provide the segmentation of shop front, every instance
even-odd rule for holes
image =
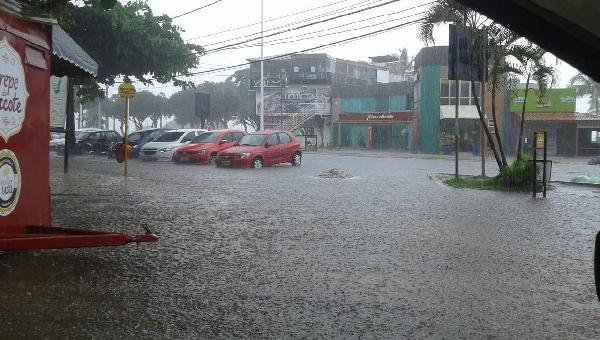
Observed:
[[[350,148],[376,150],[390,150],[407,151],[412,149],[412,124],[413,112],[391,112],[389,113],[350,113],[340,114],[338,127],[334,131],[334,140],[338,140],[341,147]]]

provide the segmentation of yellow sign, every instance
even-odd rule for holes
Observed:
[[[535,147],[538,149],[543,149],[544,147],[545,138],[545,134],[543,133],[538,133],[536,134]]]
[[[130,83],[123,83],[118,87],[119,96],[124,99],[132,99],[136,94],[136,90],[134,86]]]

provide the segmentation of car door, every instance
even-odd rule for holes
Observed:
[[[187,143],[194,139],[196,136],[196,135],[195,131],[190,131],[192,132],[189,132],[182,138],[180,142],[183,144]]]
[[[269,135],[267,139],[267,143],[269,144],[269,148],[265,148],[265,160],[264,160],[266,164],[271,165],[279,163],[281,158],[280,150],[279,139],[276,133],[272,133],[274,134]]]
[[[293,150],[290,137],[287,133],[281,132],[283,133],[278,133],[280,144],[281,162],[287,162],[292,160]]]
[[[221,151],[228,148],[232,147],[235,143],[236,141],[232,133],[227,133],[218,141],[219,145],[218,150]]]

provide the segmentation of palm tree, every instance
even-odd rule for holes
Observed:
[[[439,25],[452,22],[457,25],[460,30],[468,32],[470,37],[471,56],[472,62],[479,51],[483,53],[484,45],[489,45],[489,42],[483,43],[480,39],[476,39],[479,35],[479,31],[487,28],[485,24],[488,20],[487,18],[454,0],[437,0],[428,10],[421,23],[419,29],[419,33],[420,39],[426,43],[434,43],[433,32],[434,28]],[[500,169],[507,165],[505,156],[497,151],[501,149],[501,140],[495,140],[490,131],[476,95],[474,95],[477,108],[481,124],[497,163]],[[495,96],[492,97],[494,110],[493,115],[495,124]],[[475,87],[473,79],[471,79],[473,93],[475,93]],[[496,138],[500,137],[496,129]],[[496,146],[499,145],[498,150]]]
[[[599,105],[600,97],[600,83],[596,82],[592,79],[581,73],[579,73],[570,79],[570,87],[575,87],[577,96],[580,97],[587,95],[591,96],[589,104],[588,112],[593,112],[597,115],[600,115]]]
[[[520,127],[519,138],[517,148],[517,160],[522,159],[522,151],[526,103],[528,94],[530,89],[530,83],[533,79],[538,85],[538,98],[546,96],[546,90],[554,85],[556,78],[556,71],[553,67],[546,65],[544,57],[546,51],[540,47],[529,43],[525,45],[514,45],[511,50],[511,55],[516,58],[520,65],[514,68],[519,70],[518,74],[525,77],[526,81],[524,99],[522,107]]]

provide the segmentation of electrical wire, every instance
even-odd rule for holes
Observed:
[[[371,5],[375,4],[380,3],[387,0],[363,0],[358,3],[351,6],[344,7],[328,12],[317,15],[311,18],[312,22],[306,19],[290,22],[286,24],[268,29],[264,30],[262,33],[275,31],[280,29],[284,29],[298,24],[311,23],[319,23],[322,21],[317,21],[313,19],[325,18],[333,15],[340,14],[345,14],[344,12],[349,9],[353,9],[356,10],[357,6],[362,6],[358,10],[367,9]],[[240,36],[219,41],[203,45],[216,45],[221,44],[240,39],[256,36],[255,39],[260,39],[261,31],[256,32]]]
[[[330,32],[325,34],[317,35],[312,35],[308,37],[301,38],[295,39],[291,39],[287,37],[264,42],[270,46],[286,44],[318,38],[335,35],[348,32],[361,30],[367,28],[375,27],[405,19],[416,16],[425,14],[427,12],[423,11],[402,17],[389,20],[359,27],[352,28],[339,31]],[[260,44],[249,44],[247,45],[241,45],[228,48],[226,50],[235,49],[240,49],[253,47],[260,46]],[[326,30],[322,30],[299,35],[295,37],[307,36],[311,34],[320,32],[329,31],[329,29],[324,29]],[[204,54],[209,54],[213,53],[212,51],[208,51]],[[354,22],[347,25],[354,24]],[[341,26],[347,26],[346,24]]]
[[[351,0],[342,0],[321,6],[318,8],[311,8],[297,12],[296,12],[278,17],[268,19],[264,21],[265,23],[275,21],[284,18],[320,9],[333,6],[334,5],[345,2],[349,1]],[[185,40],[185,41],[189,41],[213,36],[218,35],[224,33],[235,31],[245,28],[261,24],[261,20],[253,23],[224,30],[200,36],[193,37]]]
[[[390,0],[382,3],[357,10],[351,12],[338,15],[328,18],[314,22],[312,22],[292,28],[288,29],[278,32],[272,33],[262,37],[262,38],[269,37],[288,32],[300,29],[340,18],[370,10],[401,1],[402,0]],[[211,50],[213,51],[220,50],[229,47],[261,39],[261,37],[253,38],[233,44],[225,45]]]
[[[224,0],[216,0],[216,1],[194,9],[184,13],[171,17],[172,20],[178,18],[182,17],[189,14],[193,13],[197,11],[211,6],[223,1]]]

